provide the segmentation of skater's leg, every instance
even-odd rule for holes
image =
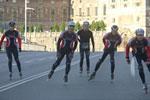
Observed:
[[[89,60],[90,52],[88,48],[85,52],[86,56],[86,60],[87,68],[87,72],[91,71],[90,70],[90,58]]]
[[[110,55],[111,69],[111,74],[113,74],[115,69],[115,61],[114,56],[114,52],[111,52]]]
[[[81,74],[83,70],[83,66],[84,54],[84,50],[80,48],[80,70]]]
[[[49,72],[48,76],[49,80],[52,76],[54,72],[54,71],[61,62],[65,54],[63,53],[62,52],[59,56],[58,58],[57,56],[57,59],[53,65],[50,72]]]
[[[8,62],[9,72],[12,73],[12,53],[11,48],[6,48],[7,58],[8,56]]]
[[[95,67],[95,72],[97,72],[97,71],[104,60],[108,54],[108,52],[106,51],[104,51],[102,56],[101,59],[99,59]]]
[[[17,63],[18,71],[21,72],[21,65],[19,60],[17,47],[16,47],[12,49],[12,52],[14,56],[16,63]]]

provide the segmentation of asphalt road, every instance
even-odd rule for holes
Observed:
[[[64,86],[64,82],[63,79],[65,71],[65,58],[57,69],[52,78],[48,82],[47,79],[47,75],[52,65],[56,59],[56,54],[52,52],[22,52],[19,57],[21,62],[23,74],[23,78],[21,81],[20,79],[16,65],[15,61],[13,59],[13,78],[11,82],[9,79],[8,74],[9,74],[8,70],[7,61],[8,61],[7,57],[5,53],[0,53],[0,100],[150,100],[150,88],[148,94],[145,94],[143,89],[142,87],[142,83],[140,79],[138,74],[138,70],[136,68],[136,75],[135,77],[131,77],[129,65],[125,62],[125,53],[120,52],[115,55],[116,63],[115,78],[112,84],[110,81],[110,65],[109,58],[108,56],[98,71],[96,75],[96,78],[92,81],[88,81],[88,78],[86,74],[86,64],[84,61],[84,72],[82,77],[80,77],[79,70],[79,62],[80,58],[79,53],[75,53],[72,62],[71,70],[69,74],[69,81],[67,86]],[[91,72],[93,71],[96,64],[96,63],[101,55],[101,52],[97,52],[95,53],[91,53],[90,57],[91,61],[90,66],[91,64]],[[150,74],[145,66],[145,73],[147,82],[150,87]]]

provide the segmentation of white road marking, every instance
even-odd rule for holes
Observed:
[[[15,87],[28,82],[34,80],[38,78],[40,78],[48,74],[49,72],[50,71],[46,71],[44,72],[43,72],[39,74],[37,74],[27,78],[14,82],[0,87],[0,92],[2,92]],[[63,65],[59,67],[54,71],[56,72],[57,71],[61,71],[59,70],[65,69],[66,65]],[[79,60],[72,62],[71,65],[75,65],[79,63]],[[100,55],[93,55],[95,56],[91,56],[90,59],[93,58],[97,57],[98,56]]]
[[[30,63],[34,61],[25,61],[27,62],[23,62],[26,63]]]

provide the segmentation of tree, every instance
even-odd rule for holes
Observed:
[[[62,22],[60,28],[61,31],[64,31],[65,29],[65,24],[66,23]]]
[[[24,23],[21,27],[21,30],[20,30],[23,35],[25,31],[25,25]]]
[[[57,23],[55,23],[52,29],[52,32],[56,32],[55,31],[59,32],[59,27]]]
[[[93,31],[95,31],[95,28],[96,22],[94,21],[93,20],[91,26],[90,24],[90,29]]]
[[[97,21],[95,24],[95,29],[96,31],[100,31],[101,29],[100,25],[100,21]]]
[[[30,24],[29,28],[29,32],[34,32],[34,25],[32,24]]]
[[[102,19],[99,24],[99,25],[101,29],[101,31],[105,31],[106,29],[106,25]]]
[[[81,29],[81,27],[79,21],[78,21],[75,26],[75,31],[77,31]]]
[[[0,33],[3,33],[4,29],[3,31],[2,27],[0,27]]]
[[[42,24],[39,24],[37,27],[37,32],[42,32],[43,30]]]

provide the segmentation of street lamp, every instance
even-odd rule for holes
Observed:
[[[27,0],[25,0],[25,34],[24,32],[25,38],[25,43],[27,43],[27,10],[29,9],[34,10],[36,9],[27,7]]]

